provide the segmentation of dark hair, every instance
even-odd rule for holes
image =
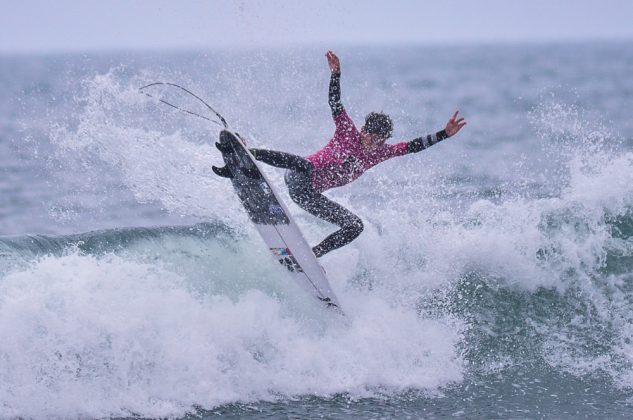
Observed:
[[[387,138],[391,137],[393,129],[393,124],[391,118],[387,114],[381,113],[371,112],[366,116],[365,123],[364,127],[366,132],[379,135],[383,138]]]

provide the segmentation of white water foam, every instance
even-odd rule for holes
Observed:
[[[376,296],[345,296],[346,307],[352,315],[347,323],[331,318],[327,328],[316,328],[303,321],[302,313],[289,313],[278,300],[257,290],[245,289],[234,300],[220,294],[202,295],[189,291],[184,278],[158,264],[143,263],[113,255],[99,258],[72,253],[63,257],[45,257],[28,269],[7,275],[0,283],[0,334],[11,339],[0,342],[0,416],[5,417],[61,418],[141,415],[151,417],[182,415],[196,406],[208,408],[224,403],[269,400],[296,395],[328,396],[341,392],[348,392],[352,398],[401,391],[411,388],[435,393],[448,384],[462,379],[463,366],[457,346],[460,339],[460,325],[451,320],[421,320],[414,311],[391,307]]]

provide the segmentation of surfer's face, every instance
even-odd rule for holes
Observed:
[[[374,133],[370,133],[366,131],[365,127],[362,127],[360,132],[361,142],[363,146],[366,150],[374,150],[382,146],[386,142],[386,138],[378,134]]]

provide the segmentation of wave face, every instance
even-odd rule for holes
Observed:
[[[327,193],[364,219],[365,231],[355,242],[321,259],[347,317],[328,312],[288,278],[259,239],[226,180],[213,176],[209,166],[220,162],[208,124],[160,107],[136,90],[152,80],[175,80],[211,101],[251,144],[307,155],[331,135],[325,81],[316,77],[323,65],[319,52],[231,53],[128,57],[123,56],[14,58],[24,91],[0,84],[3,93],[20,95],[30,113],[25,123],[4,109],[0,134],[5,180],[0,186],[5,205],[0,222],[4,235],[0,242],[0,417],[69,418],[202,416],[269,417],[290,412],[307,419],[316,412],[332,417],[627,417],[633,396],[633,167],[633,127],[623,109],[633,84],[630,74],[633,50],[623,45],[580,45],[563,47],[463,47],[458,58],[440,49],[395,49],[378,53],[350,50],[342,98],[356,122],[369,110],[384,109],[394,116],[397,140],[438,130],[458,102],[469,122],[464,132],[424,152],[383,163],[349,186]],[[325,237],[334,228],[313,218],[291,203],[283,186],[283,171],[266,168],[311,244]],[[71,83],[73,98],[62,95]]]

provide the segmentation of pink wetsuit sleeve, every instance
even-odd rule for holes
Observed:
[[[403,143],[391,144],[387,144],[373,154],[369,159],[370,167],[387,160],[395,157],[404,155],[408,153],[407,142],[401,142]]]
[[[385,160],[395,157],[404,155],[408,153],[408,147],[406,142],[400,142],[402,143],[390,144],[385,145]]]

